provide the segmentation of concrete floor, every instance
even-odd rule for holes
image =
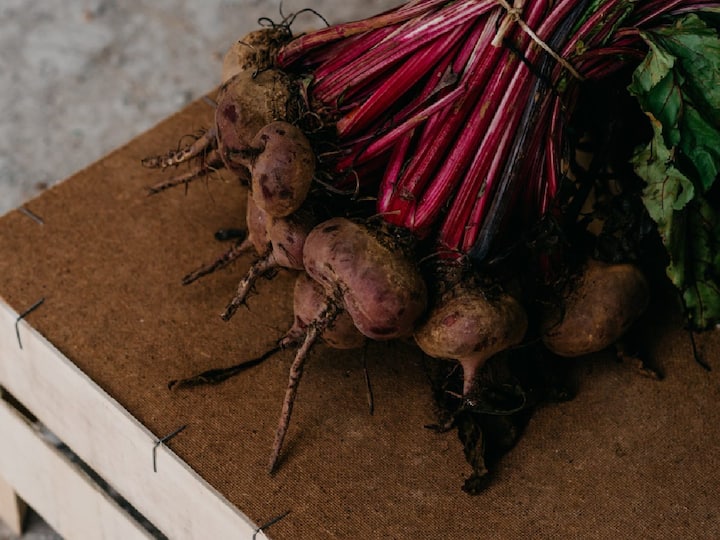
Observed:
[[[25,524],[26,530],[20,538],[15,535],[0,521],[0,540],[62,540],[62,537],[50,528],[42,519],[39,515],[32,511],[26,516]]]
[[[46,2],[39,0],[1,0],[0,5],[0,215],[10,210],[38,192],[99,158],[213,87],[218,82],[222,57],[229,44],[257,26],[258,17],[281,19],[278,0],[134,0],[130,2],[111,0],[65,0],[61,2]],[[310,7],[332,23],[364,17],[402,3],[397,0],[364,0],[360,2],[334,2],[330,0],[284,0],[283,13],[291,13]],[[318,17],[308,13],[300,17],[294,27],[296,31],[324,24]]]
[[[259,17],[281,20],[279,0],[136,0],[125,2],[114,0],[65,0],[56,3],[39,0],[1,0],[0,5],[0,216],[144,131],[185,104],[217,85],[222,57],[229,44],[257,26]],[[399,0],[366,0],[346,3],[329,0],[286,0],[281,4],[286,15],[310,7],[332,23],[365,17],[403,2]],[[36,516],[30,518],[28,532],[22,538],[37,540],[59,538]],[[300,16],[293,28],[296,32],[324,24],[318,17],[308,13]],[[0,540],[15,538],[0,524]]]

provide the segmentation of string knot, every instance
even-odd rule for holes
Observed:
[[[506,0],[495,0],[506,12],[499,26],[497,33],[492,42],[493,46],[498,47],[502,46],[505,36],[513,24],[517,24],[531,39],[554,59],[571,73],[572,76],[581,81],[585,79],[574,67],[570,62],[561,56],[555,51],[536,34],[522,18],[522,11],[526,0],[515,0],[512,5]]]

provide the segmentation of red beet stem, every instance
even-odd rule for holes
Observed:
[[[453,31],[429,43],[420,51],[411,57],[395,72],[383,80],[382,84],[375,90],[370,98],[361,105],[339,120],[336,125],[337,133],[339,137],[350,137],[373,122],[385,111],[391,108],[406,91],[424,77],[459,38],[464,32],[464,27],[459,27]]]
[[[574,101],[580,79],[604,77],[643,58],[646,48],[638,33],[643,27],[657,23],[662,15],[718,6],[718,2],[683,0],[632,2],[625,0],[524,0],[510,15],[497,0],[416,0],[365,21],[349,23],[303,36],[287,45],[281,55],[281,66],[309,65],[309,103],[335,122],[338,149],[332,166],[341,178],[352,174],[363,189],[373,189],[380,178],[376,209],[387,221],[408,228],[420,238],[430,237],[448,250],[469,254],[474,261],[484,256],[506,219],[505,214],[523,209],[523,224],[550,210],[562,178],[560,152],[564,151],[562,124]]]
[[[395,180],[387,179],[380,190],[391,190],[395,193],[389,199],[387,208],[380,208],[381,212],[389,212],[391,222],[407,226],[411,223],[425,186],[436,171],[446,161],[459,133],[466,130],[466,121],[475,104],[480,101],[484,88],[492,74],[488,66],[494,66],[504,51],[492,47],[485,56],[478,51],[487,50],[495,32],[494,21],[487,21],[483,32],[474,52],[470,55],[458,85],[466,90],[443,117],[443,121],[434,123],[431,129],[425,133],[424,139],[433,143],[420,145],[403,171],[402,176]],[[410,229],[416,231],[414,227],[410,224]],[[447,201],[440,201],[441,206]]]
[[[341,39],[410,20],[435,8],[446,4],[448,0],[427,0],[419,2],[412,2],[367,19],[340,24],[300,36],[283,47],[278,55],[278,66],[287,68],[298,61],[310,51],[316,48],[324,46]]]

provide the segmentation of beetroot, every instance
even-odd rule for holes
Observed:
[[[279,25],[252,31],[233,44],[223,58],[221,80],[224,83],[240,72],[247,71],[254,74],[275,66],[277,51],[292,37],[287,26]]]
[[[463,397],[470,400],[473,393],[475,377],[478,371],[491,357],[520,343],[524,337],[528,326],[527,316],[521,304],[511,295],[497,288],[483,287],[471,280],[458,283],[442,294],[425,319],[415,332],[415,340],[419,347],[428,355],[437,358],[458,360],[463,369]]]
[[[285,346],[302,341],[309,325],[318,320],[327,306],[328,299],[325,294],[324,289],[314,280],[305,273],[301,272],[295,280],[293,299],[294,322],[292,327],[287,333],[283,341]],[[346,311],[340,311],[334,321],[330,322],[320,336],[330,346],[337,349],[352,349],[361,347],[365,342],[366,338],[356,328],[351,318]]]
[[[429,259],[468,263],[474,270],[521,283],[528,305],[572,264],[574,254],[593,251],[579,244],[587,238],[573,229],[589,217],[576,215],[593,175],[612,171],[623,195],[643,197],[643,188],[634,176],[627,185],[628,164],[608,160],[616,149],[598,146],[591,167],[579,174],[572,157],[578,125],[566,126],[582,86],[641,63],[656,27],[698,7],[691,2],[619,2],[530,1],[511,6],[491,1],[415,0],[366,20],[337,25],[290,39],[291,15],[274,28],[253,33],[237,43],[225,58],[214,126],[183,150],[146,160],[148,166],[164,168],[198,157],[199,164],[186,174],[154,187],[154,192],[187,182],[225,166],[251,188],[248,221],[259,228],[221,257],[213,267],[226,264],[251,245],[259,254],[222,316],[227,321],[246,298],[255,280],[279,266],[302,272],[295,285],[295,321],[281,344],[297,346],[270,462],[275,467],[288,426],[304,363],[315,341],[322,338],[335,347],[356,347],[367,338],[377,340],[412,337],[429,356],[456,360],[462,366],[464,405],[473,400],[478,372],[490,358],[523,342],[530,322],[522,303],[501,286],[470,278],[431,287],[442,288],[428,310],[427,284],[417,267]],[[618,339],[647,305],[647,283],[634,267],[591,265],[564,291],[562,303],[531,322],[546,348],[561,356],[575,356],[603,348]],[[324,209],[331,218],[314,228],[302,214],[310,206]],[[614,219],[609,243],[626,246],[621,229],[633,221]],[[691,197],[688,183],[679,199],[660,206],[675,211]],[[406,254],[403,235],[412,235],[416,253]],[[664,192],[675,198],[677,190],[660,174]],[[671,80],[684,80],[675,66]],[[357,201],[373,201],[371,211]]]
[[[252,142],[252,147],[259,153],[251,160],[252,191],[257,205],[273,217],[285,217],[298,210],[307,197],[315,170],[315,156],[307,138],[298,127],[283,121],[276,121],[266,125],[257,133]]]
[[[257,73],[250,70],[241,71],[222,84],[217,95],[214,125],[187,147],[177,150],[172,150],[163,155],[151,156],[142,161],[143,165],[150,168],[165,168],[178,165],[194,158],[200,158],[189,172],[151,186],[149,190],[151,195],[178,185],[187,184],[218,169],[227,167],[244,183],[249,183],[251,178],[249,168],[260,151],[252,146],[255,135],[266,125],[278,120],[287,120],[297,98],[289,76],[278,69],[268,69]]]
[[[427,301],[426,285],[416,266],[398,248],[396,239],[385,231],[375,230],[345,218],[332,218],[315,227],[306,238],[302,255],[306,273],[321,285],[322,294],[310,292],[318,299],[324,296],[325,301],[316,306],[314,318],[306,323],[304,338],[291,365],[287,389],[271,454],[269,469],[274,472],[289,425],[295,398],[307,356],[315,341],[326,333],[339,318],[347,312],[359,333],[372,339],[383,340],[411,336],[415,323],[425,309]],[[341,321],[335,329],[345,324]],[[343,343],[348,338],[344,334]]]
[[[303,254],[305,271],[323,286],[327,295],[339,297],[360,332],[371,339],[384,340],[411,336],[416,322],[427,306],[427,288],[418,268],[411,260],[400,253],[389,234],[379,231],[372,232],[368,227],[344,218],[332,218],[315,227],[307,237]]]
[[[244,181],[250,180],[249,163],[258,152],[252,149],[252,142],[256,134],[266,125],[273,121],[287,118],[291,99],[291,87],[289,77],[279,70],[269,69],[255,75],[248,71],[240,72],[221,86],[218,93],[215,120],[218,147],[222,159],[226,166],[237,174]]]
[[[221,315],[222,320],[229,320],[245,301],[249,292],[257,279],[275,269],[282,268],[294,270],[303,270],[303,248],[306,238],[314,223],[314,215],[309,211],[304,212],[297,212],[285,218],[272,218],[265,216],[267,226],[266,231],[268,244],[265,250],[240,281],[235,295]],[[259,217],[263,211],[256,207]]]
[[[572,279],[563,292],[563,300],[545,312],[543,318],[543,342],[549,350],[560,356],[575,357],[599,351],[613,344],[622,337],[635,320],[643,313],[649,302],[649,286],[644,274],[633,264],[607,264],[591,259],[580,273]]]

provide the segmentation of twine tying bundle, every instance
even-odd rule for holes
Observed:
[[[572,76],[581,81],[585,78],[574,68],[570,62],[561,56],[542,40],[525,21],[520,17],[526,0],[515,0],[513,6],[506,0],[496,0],[497,3],[507,11],[501,23],[497,33],[492,42],[493,46],[498,47],[502,46],[504,37],[507,32],[512,25],[516,24],[538,45],[560,64],[570,72]]]

